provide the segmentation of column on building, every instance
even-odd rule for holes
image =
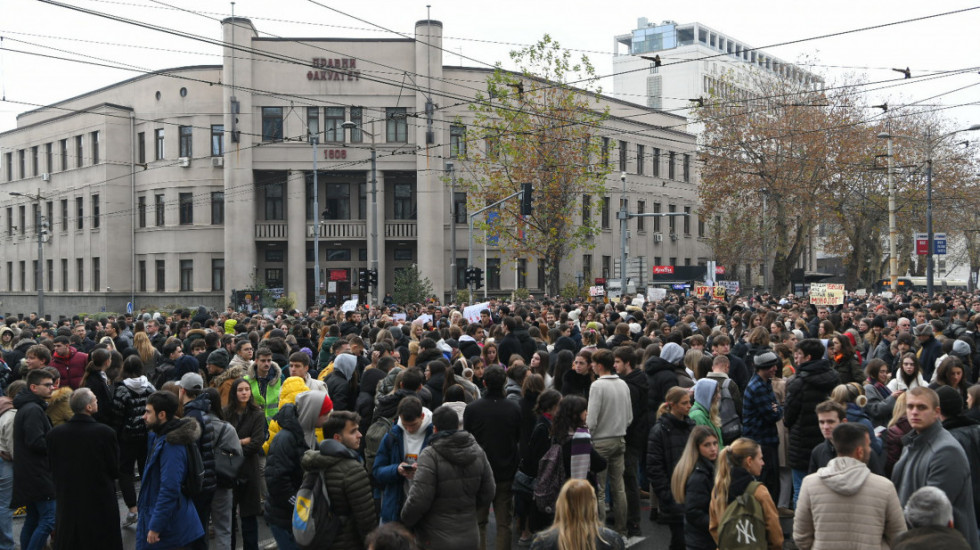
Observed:
[[[369,167],[366,173],[366,189],[367,199],[366,234],[368,260],[367,269],[373,268],[372,259],[378,257],[378,296],[374,301],[380,303],[386,291],[388,278],[387,273],[387,267],[388,263],[386,253],[387,249],[385,239],[385,229],[386,211],[384,174],[379,168],[376,173],[377,201],[377,224],[374,226],[374,212],[372,190],[372,173]],[[374,245],[372,236],[373,228],[377,230],[377,256],[374,256]]]
[[[287,244],[287,269],[285,285],[286,295],[295,295],[297,309],[306,309],[307,301],[306,270],[306,255],[307,233],[306,210],[307,199],[306,194],[306,173],[301,171],[291,171],[287,177],[286,192]]]

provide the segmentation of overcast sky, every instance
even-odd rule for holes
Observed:
[[[747,2],[662,0],[658,2],[621,1],[614,4],[552,0],[479,2],[429,0],[432,18],[444,22],[444,48],[487,63],[508,62],[507,51],[534,42],[547,32],[567,48],[587,50],[600,75],[612,73],[613,36],[633,31],[640,16],[656,23],[668,19],[681,23],[698,21],[751,46],[760,47],[975,7],[978,1],[944,0],[940,2],[860,0],[827,0],[819,3],[764,0]],[[135,76],[138,72],[105,68],[26,55],[11,50],[25,50],[72,58],[86,55],[108,64],[128,64],[145,71],[188,65],[221,63],[218,47],[88,15],[35,0],[0,0],[0,34],[3,38],[0,54],[0,73],[6,101],[0,102],[0,132],[16,127],[15,114]],[[979,10],[766,49],[770,54],[793,62],[806,55],[817,60],[814,71],[826,74],[829,83],[846,72],[865,75],[869,81],[884,81],[900,76],[889,69],[909,66],[913,76],[974,67],[963,75],[918,80],[868,87],[868,101],[897,104],[919,101],[925,104],[951,107],[943,112],[962,128],[980,122],[980,107],[955,105],[980,102],[980,49],[978,45]],[[361,21],[305,0],[238,0],[235,14],[250,18],[260,32],[283,37],[396,37],[378,26],[410,35],[415,21],[426,17],[426,1],[378,0],[321,3],[357,17]],[[231,14],[230,2],[174,0],[162,4],[146,0],[77,0],[74,5],[221,39],[219,20]],[[461,64],[459,56],[446,54],[446,65]],[[607,94],[612,92],[611,78],[602,83]],[[479,64],[463,59],[462,64],[474,67]]]

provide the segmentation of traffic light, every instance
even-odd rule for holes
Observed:
[[[521,216],[530,216],[533,212],[533,185],[529,183],[522,184],[521,203]]]
[[[475,288],[479,289],[483,287],[483,270],[477,267],[473,267],[473,281],[475,284]]]
[[[377,287],[378,283],[378,270],[374,269],[370,269],[372,270],[368,270],[368,278],[369,284],[373,287]]]
[[[47,243],[49,239],[49,223],[46,217],[42,216],[41,219],[41,230],[40,234],[41,242]]]
[[[358,285],[359,289],[362,294],[367,294],[369,287],[369,280],[368,269],[364,268],[358,268]]]

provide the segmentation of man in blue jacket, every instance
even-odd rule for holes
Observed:
[[[176,419],[178,400],[174,394],[164,391],[158,391],[148,396],[143,420],[150,431],[148,444],[149,452],[143,475],[138,502],[138,519],[136,537],[136,550],[163,550],[185,547],[206,535],[192,501],[181,492],[181,485],[187,473],[188,462],[186,446],[197,442],[201,432],[198,422],[192,418]]]
[[[431,412],[423,406],[421,400],[414,396],[406,396],[399,402],[397,411],[398,421],[383,438],[377,452],[372,471],[373,476],[382,489],[380,520],[383,523],[400,520],[402,508],[415,474],[419,455],[428,444],[433,432]]]

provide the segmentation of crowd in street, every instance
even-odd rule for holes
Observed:
[[[727,299],[670,295],[659,301],[625,299],[617,303],[549,299],[486,303],[477,308],[434,304],[258,313],[181,310],[104,318],[8,318],[0,329],[0,550],[14,549],[12,517],[23,514],[20,549],[122,549],[122,529],[133,529],[138,549],[259,549],[259,520],[268,524],[277,548],[404,549],[512,548],[514,543],[534,549],[623,549],[631,537],[641,536],[641,501],[649,501],[651,519],[670,527],[670,549],[783,548],[785,531],[799,548],[980,548],[980,367],[980,298],[957,292],[938,295],[846,296],[842,305],[813,306],[806,297],[760,295]],[[117,487],[127,508],[119,513]],[[491,513],[498,528],[488,537]]]

